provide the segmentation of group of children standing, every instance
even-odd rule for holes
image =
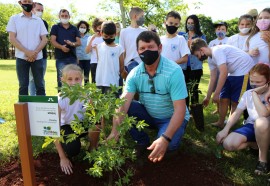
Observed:
[[[270,26],[270,9],[266,7],[258,16],[255,21],[250,15],[244,15],[240,17],[238,25],[240,33],[229,38],[225,36],[228,26],[224,21],[215,25],[217,38],[207,45],[205,37],[201,31],[198,17],[194,15],[189,16],[185,23],[186,33],[182,36],[178,34],[178,29],[181,21],[181,17],[179,13],[175,11],[168,12],[164,23],[166,27],[166,35],[161,36],[162,50],[161,55],[179,64],[184,72],[186,83],[194,80],[199,84],[202,74],[202,62],[208,58],[208,62],[210,70],[210,81],[207,94],[203,102],[206,107],[209,103],[213,92],[212,101],[219,104],[219,121],[213,124],[223,128],[229,105],[231,105],[231,114],[224,129],[217,134],[217,143],[223,143],[224,148],[228,150],[239,150],[248,146],[249,142],[257,142],[259,149],[259,161],[256,169],[256,173],[260,174],[268,171],[267,164],[267,150],[269,145],[270,129],[270,123],[268,117],[270,114],[268,103],[262,100],[269,88],[268,86],[270,74],[269,66],[270,62],[269,46],[270,44],[269,34]],[[89,38],[85,46],[85,53],[91,53],[91,71],[92,81],[105,93],[110,90],[110,85],[122,86],[121,78],[125,79],[128,73],[141,62],[140,58],[137,51],[136,40],[137,36],[146,29],[141,27],[144,23],[144,11],[137,7],[133,7],[130,12],[131,25],[121,31],[119,36],[119,26],[111,21],[105,21],[99,18],[95,19],[92,25],[95,32],[93,36]],[[242,112],[247,109],[250,117],[246,121],[246,125],[240,129],[229,134],[229,129],[237,122]],[[191,103],[199,101],[198,90],[198,85],[193,88],[195,93],[191,99]],[[72,172],[72,166],[70,161],[62,166],[64,172],[68,173]],[[239,99],[248,86],[248,74],[249,76],[250,85],[254,85],[258,88],[249,90]],[[68,72],[68,69],[62,72],[64,78]],[[119,39],[119,44],[115,43],[118,35]],[[189,99],[187,98],[187,107],[189,104]],[[60,147],[59,154],[63,154]],[[83,82],[81,78],[77,83]],[[74,114],[79,108],[73,110]]]

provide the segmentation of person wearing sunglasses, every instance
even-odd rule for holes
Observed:
[[[117,112],[123,112],[129,116],[136,117],[137,122],[143,120],[149,125],[149,128],[157,128],[158,130],[157,138],[150,145],[150,141],[149,137],[145,131],[140,131],[135,127],[130,130],[131,137],[137,142],[136,149],[137,156],[139,156],[148,149],[148,150],[152,151],[148,157],[150,161],[155,162],[161,161],[165,155],[166,152],[176,152],[179,147],[189,119],[189,113],[186,104],[185,99],[188,95],[181,67],[174,62],[160,55],[162,51],[162,45],[159,37],[155,32],[149,31],[143,31],[136,39],[137,51],[143,63],[141,63],[129,73],[124,90],[124,92],[121,97],[126,100],[123,106],[119,108]],[[122,115],[114,118],[113,127],[108,139],[114,138],[118,140],[119,134],[116,129],[121,123],[124,116]],[[134,101],[133,98],[136,92],[139,94],[139,101]]]

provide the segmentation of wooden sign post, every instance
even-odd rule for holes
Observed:
[[[22,173],[23,177],[23,181],[25,186],[36,186],[35,172],[34,168],[33,159],[33,154],[31,138],[30,126],[29,122],[28,107],[27,103],[17,103],[15,104],[14,104],[16,120],[17,132],[18,134],[19,148],[21,160]]]

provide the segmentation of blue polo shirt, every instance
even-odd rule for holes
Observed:
[[[162,56],[161,55],[160,61],[158,67],[156,71],[156,75],[152,78],[153,84],[149,82],[149,76],[145,69],[144,63],[141,63],[129,73],[126,84],[125,88],[125,92],[133,93],[138,92],[139,94],[139,99],[140,103],[144,105],[148,113],[154,118],[163,119],[167,119],[172,117],[174,110],[173,101],[185,99],[188,95],[182,70],[176,63]],[[189,120],[189,113],[186,107],[185,118],[187,120]],[[155,93],[150,90],[152,89],[154,84]]]
[[[50,35],[54,35],[56,36],[56,40],[58,43],[62,45],[67,44],[63,41],[65,40],[69,40],[72,42],[76,42],[76,37],[79,37],[80,39],[80,34],[77,28],[74,26],[70,24],[69,28],[64,28],[61,23],[59,23],[55,25],[54,24],[51,30]],[[62,49],[55,48],[55,58],[57,59],[61,59],[72,58],[72,57],[76,58],[76,48],[68,45],[67,46],[70,50],[70,51],[66,53],[61,50]]]

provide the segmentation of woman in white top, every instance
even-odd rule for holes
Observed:
[[[261,62],[262,63],[270,64],[270,54],[269,49],[270,41],[269,37],[270,25],[270,8],[266,8],[262,10],[262,11],[259,15],[255,25],[254,26],[251,31],[251,33],[247,40],[245,49],[253,59],[255,63]]]
[[[250,15],[246,14],[239,17],[238,25],[239,33],[232,36],[228,38],[227,44],[234,46],[243,50],[244,50],[245,44],[246,41],[250,33],[253,23],[253,17]]]

